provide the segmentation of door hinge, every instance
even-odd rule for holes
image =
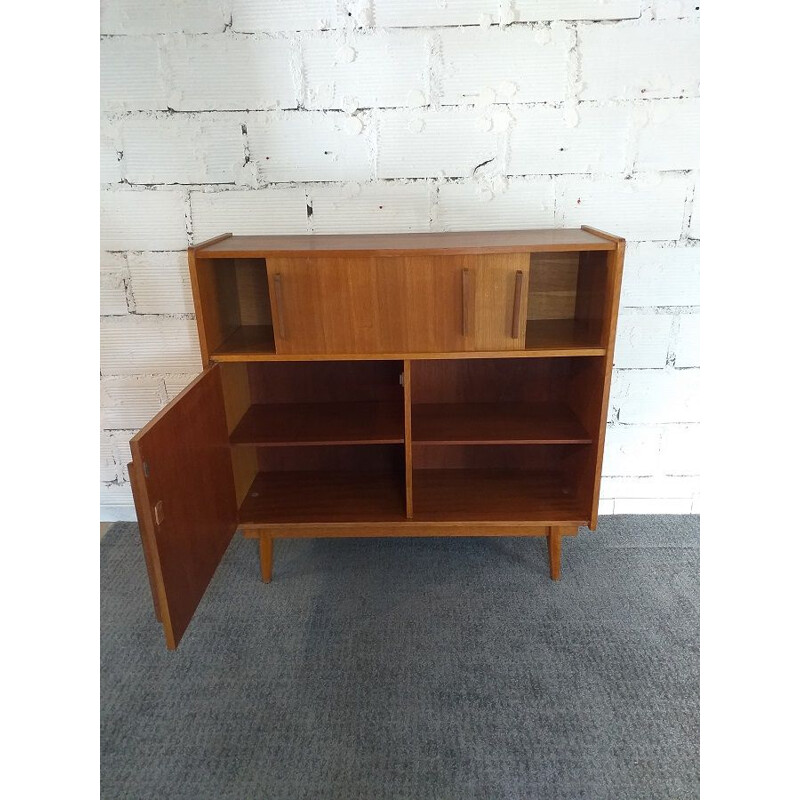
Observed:
[[[149,465],[147,461],[143,461],[143,470],[145,477],[149,477]]]
[[[402,386],[404,386],[404,372],[401,372],[399,376],[399,384]]]
[[[154,516],[156,524],[160,525],[164,521],[164,516],[163,501],[158,501],[154,507]]]

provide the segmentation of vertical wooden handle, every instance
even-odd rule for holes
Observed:
[[[520,335],[520,316],[523,278],[523,272],[517,269],[515,279],[515,285],[513,307],[511,333],[511,337],[517,339]]]
[[[466,337],[469,331],[469,306],[470,284],[470,275],[469,270],[465,268],[462,271],[462,335]]]
[[[273,279],[275,293],[276,307],[278,318],[278,329],[280,338],[285,340],[286,336],[284,317],[283,300],[281,274],[276,274]]]

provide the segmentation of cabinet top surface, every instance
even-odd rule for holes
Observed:
[[[259,236],[226,236],[195,247],[197,256],[205,258],[243,258],[261,255],[339,254],[356,252],[360,254],[405,254],[416,251],[443,254],[497,253],[549,251],[615,250],[621,240],[608,234],[600,235],[586,229],[565,229],[523,230],[386,234]]]

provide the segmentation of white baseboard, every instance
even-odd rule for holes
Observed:
[[[135,505],[131,504],[118,504],[114,505],[108,504],[100,504],[100,522],[136,521]]]

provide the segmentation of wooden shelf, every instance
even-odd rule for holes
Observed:
[[[284,446],[295,445],[391,444],[404,442],[404,414],[402,401],[396,402],[362,402],[276,403],[251,405],[229,438],[232,444]]]
[[[525,350],[530,353],[538,351],[545,351],[552,354],[552,351],[561,350],[562,354],[575,355],[605,355],[606,351],[605,347],[601,346],[596,328],[584,322],[573,319],[555,319],[553,320],[528,320],[526,327]]]
[[[412,405],[412,422],[413,440],[415,444],[580,444],[591,443],[591,438],[569,407],[562,403],[440,403]]]
[[[405,521],[404,479],[401,474],[336,471],[274,471],[257,474],[240,508],[239,524],[367,522]]]
[[[237,328],[211,355],[216,361],[235,360],[241,360],[254,356],[275,355],[276,351],[273,325],[244,325]]]
[[[417,469],[413,471],[414,521],[526,521],[551,524],[567,523],[588,524],[588,509],[582,509],[569,484],[562,474],[555,472],[482,469]]]

